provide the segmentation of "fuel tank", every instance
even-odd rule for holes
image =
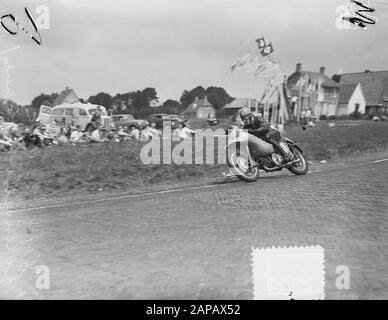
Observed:
[[[240,148],[244,149],[247,145],[248,145],[251,156],[255,159],[259,158],[259,157],[272,154],[274,151],[272,144],[268,143],[257,137],[243,130],[239,130],[235,136],[235,139],[233,139],[233,143],[238,142],[240,143]]]
[[[247,134],[248,138],[248,144],[251,156],[254,158],[252,159],[257,159],[262,156],[269,155],[273,153],[274,153],[274,149],[272,145],[273,144],[268,143],[257,137],[253,135],[249,134]]]

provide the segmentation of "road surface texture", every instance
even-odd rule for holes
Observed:
[[[0,297],[30,299],[95,299],[99,298],[136,299],[253,299],[251,248],[316,245],[324,247],[325,259],[326,299],[388,299],[388,161],[380,161],[315,172],[299,177],[286,172],[275,175],[265,175],[256,183],[233,182],[188,190],[75,204],[69,203],[41,208],[6,212],[1,222],[1,243],[5,245],[0,252],[2,278],[0,282]],[[350,271],[350,289],[336,289],[336,268],[340,265],[347,265]],[[49,268],[49,289],[40,288],[36,268],[42,264]]]

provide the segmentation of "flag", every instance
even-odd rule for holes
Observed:
[[[237,71],[244,68],[245,67],[247,67],[251,59],[251,54],[249,53],[244,56],[236,61],[231,67],[232,72],[235,71]]]
[[[274,52],[274,50],[271,42],[270,44],[265,46],[261,51],[262,52],[260,52],[263,57],[267,56],[272,53]]]
[[[302,76],[301,76],[297,82],[296,85],[297,87],[301,87],[305,85],[308,82],[309,78],[307,74],[306,74]]]
[[[266,41],[265,43],[264,37],[263,37],[256,39],[257,45],[258,43],[258,48],[260,49],[264,49],[262,48],[266,47]]]
[[[306,93],[310,93],[312,91],[313,87],[313,82],[310,78],[307,82],[307,86]]]

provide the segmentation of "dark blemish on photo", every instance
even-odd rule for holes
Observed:
[[[35,32],[37,37],[31,34],[30,33],[27,29],[20,24],[12,14],[8,14],[4,15],[0,18],[0,22],[5,31],[12,35],[16,35],[18,31],[19,25],[22,29],[22,30],[26,32],[26,34],[30,36],[33,41],[40,45],[42,44],[41,37],[35,22],[31,14],[27,8],[26,6],[25,8],[25,12]],[[16,27],[16,31],[11,30],[4,24],[3,19],[7,18],[7,17],[11,19],[15,25]]]
[[[366,30],[368,28],[364,25],[367,24],[374,24],[376,23],[375,18],[364,14],[361,12],[374,12],[375,10],[374,8],[366,6],[366,5],[361,2],[355,0],[351,0],[352,3],[354,3],[360,7],[364,8],[365,9],[360,9],[356,11],[356,15],[360,16],[358,17],[354,17],[356,16],[350,17],[343,17],[343,20],[347,21]]]

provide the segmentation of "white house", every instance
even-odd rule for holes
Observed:
[[[348,115],[356,111],[357,111],[363,114],[366,112],[366,100],[360,83],[354,84],[341,84],[339,92],[339,102],[337,115]]]

